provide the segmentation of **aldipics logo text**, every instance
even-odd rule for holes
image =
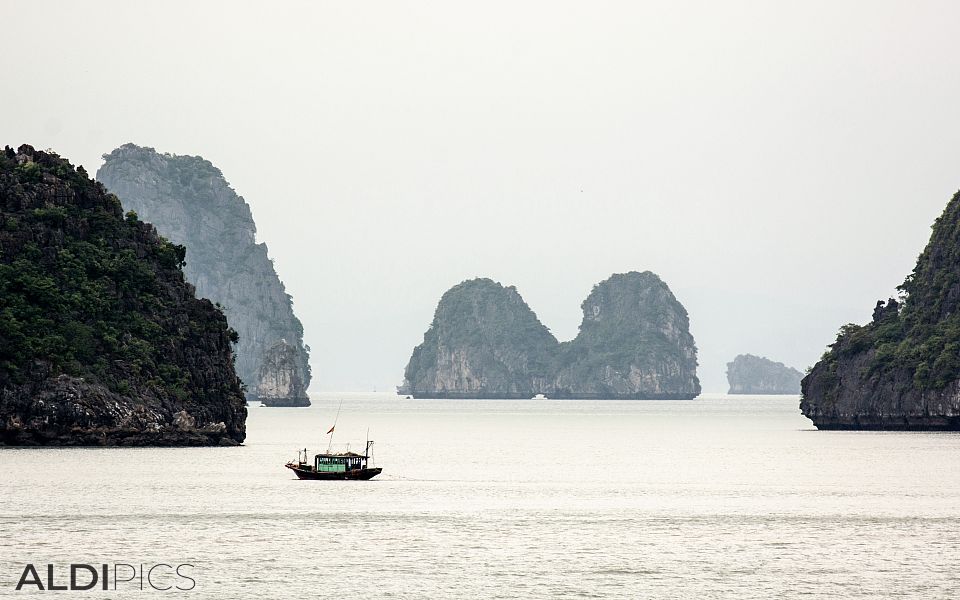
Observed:
[[[113,591],[190,591],[196,587],[196,580],[193,575],[194,565],[188,563],[172,564],[166,563],[144,564],[115,563],[94,565],[83,563],[75,563],[67,565],[48,564],[44,565],[25,564],[16,587],[16,591],[82,591],[95,589]]]

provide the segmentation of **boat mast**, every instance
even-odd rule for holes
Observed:
[[[371,458],[369,449],[371,445],[375,442],[369,439],[369,427],[367,433],[367,438],[365,448],[364,456],[365,466],[371,469]]]
[[[332,447],[332,443],[333,435],[339,416],[343,401],[341,397],[338,409],[333,426],[328,430],[329,438],[328,445],[327,454],[330,454]]]

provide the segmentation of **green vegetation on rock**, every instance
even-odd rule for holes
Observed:
[[[696,349],[685,310],[655,273],[629,273],[615,275],[595,287],[583,304],[583,322],[576,340],[559,344],[515,290],[485,278],[466,281],[449,290],[440,300],[433,322],[408,363],[401,392],[423,397],[452,397],[527,398],[540,393],[551,397],[608,398],[692,398],[701,391],[696,376]]]
[[[304,345],[302,324],[294,313],[292,300],[278,276],[265,244],[256,242],[256,228],[249,205],[230,186],[219,169],[201,157],[160,153],[151,148],[126,144],[103,156],[106,163],[98,170],[97,178],[119,197],[125,208],[134,210],[140,219],[152,223],[163,236],[186,247],[184,274],[195,287],[198,296],[208,298],[222,307],[231,326],[238,331],[240,340],[236,350],[236,370],[245,384],[249,398],[268,397],[272,404],[309,405],[306,389],[310,384],[309,348]],[[288,361],[280,365],[271,350],[282,342],[290,346],[282,355]],[[273,383],[290,380],[296,385],[277,386]]]
[[[877,302],[871,322],[865,325],[847,324],[841,328],[835,341],[803,381],[802,411],[821,428],[960,429],[960,301],[960,197],[959,193],[954,196],[933,226],[930,240],[918,259],[914,270],[899,287],[901,298]]]
[[[696,345],[689,331],[689,319],[685,309],[662,280],[654,273],[648,271],[616,274],[596,285],[582,305],[583,318],[578,337],[562,345],[558,361],[555,396],[690,398],[700,394],[700,385],[696,373]]]
[[[404,374],[411,393],[421,394],[425,391],[443,396],[462,397],[529,397],[538,380],[547,377],[558,343],[513,287],[506,287],[489,279],[483,278],[466,281],[448,290],[441,299],[430,327],[424,337],[424,342],[415,349]]]
[[[245,416],[239,384],[232,365],[231,342],[238,340],[220,311],[206,301],[197,300],[182,277],[185,249],[158,236],[153,228],[130,213],[124,216],[118,199],[60,157],[23,146],[16,152],[8,147],[0,157],[0,396],[0,443],[117,443],[122,438],[131,443],[212,443],[243,441]],[[178,427],[171,426],[176,412],[186,410]]]

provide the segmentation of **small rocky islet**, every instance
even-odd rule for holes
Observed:
[[[152,148],[126,144],[103,156],[105,162],[97,172],[97,179],[119,197],[125,209],[134,210],[140,218],[155,225],[162,236],[186,247],[185,278],[196,287],[198,296],[210,299],[222,308],[230,324],[240,335],[236,350],[236,371],[245,385],[247,400],[259,400],[269,406],[310,406],[310,400],[306,392],[311,380],[309,349],[303,342],[303,328],[293,309],[293,303],[269,258],[266,244],[256,242],[256,226],[248,203],[233,190],[219,169],[203,157],[161,153]]]
[[[582,305],[583,319],[576,339],[561,344],[541,322],[515,289],[486,278],[468,280],[453,287],[442,296],[423,342],[414,349],[399,393],[426,398],[529,398],[542,393],[551,398],[614,399],[690,399],[700,394],[700,384],[696,374],[697,352],[686,311],[660,277],[649,271],[616,274],[596,285]]]
[[[906,430],[960,430],[960,195],[958,191],[934,224],[929,242],[917,260],[915,268],[899,287],[900,297],[877,302],[870,322],[865,325],[848,324],[842,327],[835,341],[802,381],[801,411],[820,429]]]
[[[125,213],[118,198],[60,156],[24,145],[15,150],[6,146],[0,158],[0,445],[235,445],[244,441],[247,410],[239,379],[234,371],[232,345],[238,337],[219,308],[206,299],[198,298],[182,272],[186,249],[161,237],[153,226],[140,220],[134,212]]]
[[[800,393],[800,383],[803,373],[780,362],[776,362],[767,358],[750,354],[742,354],[735,357],[733,361],[727,363],[727,376],[729,387],[728,394],[737,395],[745,394],[768,395],[794,395]]]

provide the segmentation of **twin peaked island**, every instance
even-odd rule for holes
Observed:
[[[415,348],[405,371],[405,381],[399,393],[431,398],[530,398],[540,393],[551,398],[654,399],[691,399],[700,393],[700,384],[696,374],[697,352],[686,311],[660,277],[650,272],[617,274],[595,286],[582,305],[583,319],[576,339],[560,344],[524,301],[514,287],[506,287],[489,279],[472,279],[455,286],[443,295],[422,344]]]

